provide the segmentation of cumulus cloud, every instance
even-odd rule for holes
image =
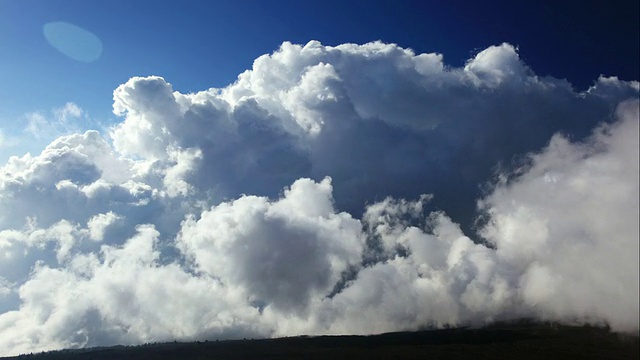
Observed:
[[[102,241],[105,235],[105,231],[113,224],[122,218],[111,211],[105,214],[98,214],[90,218],[87,223],[87,227],[89,232],[89,237],[93,240],[98,241]]]
[[[0,349],[3,355],[57,348],[154,341],[334,333],[367,333],[435,326],[487,323],[494,320],[533,317],[550,320],[607,323],[619,330],[638,329],[638,83],[600,77],[588,91],[576,92],[567,81],[536,76],[509,43],[488,47],[459,68],[446,67],[441,54],[421,54],[382,42],[331,47],[313,41],[303,46],[285,43],[275,53],[262,56],[230,86],[185,95],[158,76],[131,78],[114,91],[114,113],[123,119],[105,134],[92,130],[59,136],[38,155],[13,156],[0,170]],[[76,105],[68,104],[53,115],[63,122],[87,115]]]
[[[631,330],[638,327],[638,253],[639,249],[638,164],[638,101],[622,103],[618,110],[618,122],[611,124],[604,124],[595,129],[593,135],[583,142],[574,144],[561,135],[555,135],[545,149],[529,158],[530,162],[514,179],[504,178],[489,196],[480,202],[480,207],[488,213],[490,221],[480,232],[494,244],[498,255],[523,274],[519,282],[520,291],[525,303],[534,307],[541,316],[572,319],[586,318],[607,319],[612,326]]]
[[[638,95],[638,82],[626,82],[613,78],[599,78],[588,91],[578,93],[564,80],[537,77],[519,58],[516,49],[508,44],[489,47],[467,62],[464,68],[446,67],[440,54],[415,54],[409,49],[379,42],[362,45],[348,44],[331,47],[313,41],[303,46],[284,43],[278,51],[255,59],[253,68],[241,74],[235,83],[221,89],[212,89],[192,94],[181,94],[161,77],[133,78],[114,91],[114,112],[125,119],[112,130],[114,145],[119,152],[156,162],[157,171],[163,171],[175,165],[170,154],[177,150],[200,151],[202,158],[184,179],[195,190],[204,191],[218,201],[244,193],[275,196],[282,187],[301,177],[320,179],[328,175],[333,178],[338,208],[360,213],[363,203],[388,196],[414,197],[424,192],[435,193],[434,205],[467,223],[471,223],[475,210],[473,201],[462,202],[458,199],[478,196],[477,185],[491,177],[495,164],[511,162],[512,156],[541,148],[558,131],[582,138],[598,123],[609,118],[618,102]]]
[[[345,213],[336,213],[333,207],[331,180],[326,178],[320,184],[308,179],[297,180],[290,189],[286,189],[283,198],[275,202],[254,196],[243,197],[230,203],[224,203],[202,213],[197,221],[192,217],[186,218],[177,241],[180,249],[193,259],[199,271],[219,278],[221,282],[235,285],[247,293],[247,299],[262,307],[269,306],[283,312],[305,312],[313,300],[329,295],[345,270],[360,264],[364,243],[360,222]],[[249,266],[237,266],[242,263]]]

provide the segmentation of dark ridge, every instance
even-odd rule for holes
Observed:
[[[398,332],[364,336],[302,336],[273,339],[210,341],[186,343],[173,342],[135,346],[119,346],[55,351],[4,358],[25,360],[82,359],[141,359],[145,360],[166,359],[371,359],[638,359],[640,354],[638,333],[630,334],[612,333],[608,327],[585,326],[570,326],[551,323],[537,323],[530,321],[520,321],[507,323],[498,323],[480,329],[458,328],[409,332]]]

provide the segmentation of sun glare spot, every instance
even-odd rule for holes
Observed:
[[[66,56],[75,60],[89,63],[95,61],[101,56],[103,47],[101,41],[96,35],[89,31],[72,24],[64,22],[51,22],[43,25],[43,33],[48,42],[57,50]]]

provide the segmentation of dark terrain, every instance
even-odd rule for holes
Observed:
[[[588,326],[572,326],[549,324],[518,323],[514,324],[498,324],[480,329],[463,328],[390,333],[366,336],[344,336],[294,337],[274,339],[216,341],[150,344],[138,346],[120,346],[56,351],[12,357],[3,359],[32,359],[42,360],[65,359],[270,359],[482,359],[639,359],[639,334],[619,334],[610,332],[608,328]]]

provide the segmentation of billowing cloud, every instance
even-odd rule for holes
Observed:
[[[351,266],[359,266],[362,256],[364,241],[360,222],[345,213],[336,213],[333,207],[331,180],[326,178],[320,184],[308,179],[297,180],[278,202],[269,202],[267,198],[243,197],[230,203],[224,203],[202,213],[197,221],[192,217],[185,219],[178,240],[178,246],[187,255],[193,259],[199,271],[220,278],[220,282],[232,284],[246,291],[248,299],[261,306],[270,305],[281,311],[304,312],[309,306],[311,301],[329,295],[343,273]],[[253,264],[239,267],[238,264]]]
[[[606,319],[613,327],[630,329],[638,328],[638,258],[639,244],[638,219],[640,215],[638,201],[639,166],[638,143],[639,122],[638,101],[622,103],[618,110],[618,121],[612,124],[604,124],[595,129],[593,135],[582,143],[574,144],[561,135],[555,135],[543,151],[529,157],[530,163],[524,168],[517,171],[514,179],[504,178],[489,196],[480,202],[480,208],[487,211],[490,221],[480,232],[495,245],[497,254],[524,275],[519,280],[519,290],[525,303],[534,307],[540,316],[569,319],[594,318]]]
[[[621,331],[638,329],[638,83],[603,76],[587,91],[577,92],[564,80],[536,76],[509,43],[486,48],[460,68],[447,67],[441,54],[414,54],[411,50],[380,42],[329,47],[312,41],[303,46],[284,43],[278,51],[261,57],[230,86],[188,94],[177,92],[162,77],[134,77],[114,90],[114,112],[123,118],[107,135],[91,130],[58,137],[39,154],[11,158],[0,171],[0,352],[10,354],[57,348],[154,341],[333,333],[366,333],[436,326],[486,323],[494,320],[530,317],[559,321],[604,322]],[[84,116],[81,108],[69,103],[54,115],[61,120]]]
[[[638,95],[638,83],[602,77],[586,92],[577,92],[564,80],[537,77],[519,58],[516,49],[508,44],[493,46],[481,52],[462,68],[447,68],[440,54],[414,54],[411,50],[377,42],[363,45],[346,44],[331,48],[312,41],[304,46],[285,43],[275,53],[257,58],[252,68],[239,76],[237,82],[223,89],[211,89],[193,94],[179,94],[161,77],[133,78],[114,91],[114,112],[126,118],[112,130],[114,145],[119,152],[153,161],[165,171],[176,162],[166,163],[177,149],[197,148],[202,158],[184,180],[218,201],[242,193],[275,196],[282,187],[301,177],[320,179],[328,175],[334,179],[337,205],[343,209],[359,214],[363,203],[388,196],[413,197],[425,192],[435,193],[434,205],[467,223],[471,222],[475,212],[473,201],[464,202],[459,199],[478,197],[478,185],[491,177],[496,164],[509,164],[513,156],[542,148],[554,133],[561,131],[581,139],[600,122],[609,118],[619,102]]]

